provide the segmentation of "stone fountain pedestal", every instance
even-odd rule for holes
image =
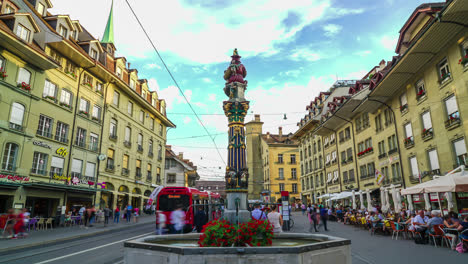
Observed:
[[[227,192],[227,207],[224,212],[224,219],[228,221],[233,224],[236,224],[248,222],[251,218],[251,214],[247,209],[248,201],[246,192]],[[238,207],[236,210],[236,199],[238,202]]]

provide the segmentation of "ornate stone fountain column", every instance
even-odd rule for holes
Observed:
[[[228,141],[229,141],[228,150],[228,157],[225,177],[227,197],[227,207],[224,214],[224,218],[232,223],[241,223],[249,221],[251,218],[250,213],[247,209],[248,201],[248,179],[249,177],[246,160],[245,132],[244,123],[244,119],[249,108],[249,102],[244,98],[247,82],[244,78],[247,73],[245,68],[240,61],[241,56],[239,56],[236,48],[231,56],[232,60],[228,68],[224,73],[224,78],[226,82],[224,89],[225,94],[229,97],[229,100],[223,102],[223,110],[228,119],[229,124]]]

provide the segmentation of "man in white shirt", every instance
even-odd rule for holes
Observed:
[[[173,229],[173,233],[178,234],[179,234],[183,233],[183,229],[185,224],[185,213],[182,209],[182,206],[181,205],[177,206],[177,209],[172,212],[170,218],[171,218],[171,222]]]
[[[426,230],[427,226],[426,228],[427,221],[430,219],[428,217],[424,215],[424,210],[420,210],[418,214],[413,220],[413,224],[415,228],[416,231],[420,232]]]

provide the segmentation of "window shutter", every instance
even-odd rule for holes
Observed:
[[[82,161],[83,160],[73,159],[72,164],[72,170],[70,171],[74,172],[81,173],[82,168],[82,164],[84,162]]]
[[[412,128],[411,123],[409,123],[405,125],[405,127],[406,137],[408,138],[413,136],[412,132]]]
[[[404,95],[401,95],[400,99],[401,103],[402,106],[407,104],[407,100],[406,93],[402,94]]]
[[[60,168],[64,169],[63,168],[64,164],[64,159],[62,158],[56,157],[52,157],[51,163],[51,167]]]
[[[107,154],[108,158],[113,159],[114,157],[114,150],[110,149],[108,149],[108,153]]]
[[[466,149],[465,140],[463,139],[462,139],[454,142],[454,146],[456,155],[459,156],[467,153]]]
[[[87,162],[86,167],[85,176],[90,177],[94,177],[95,175],[95,169],[96,165],[95,163]]]
[[[432,124],[431,119],[430,112],[427,112],[422,115],[423,123],[425,129],[429,129],[432,128]]]
[[[447,112],[448,116],[449,115],[458,111],[458,109],[455,96],[452,96],[446,100],[445,101]]]
[[[416,157],[412,157],[410,160],[412,173],[413,176],[417,176],[419,173],[419,171]]]
[[[429,151],[429,155],[431,168],[433,170],[439,169],[439,163],[436,149]]]
[[[18,125],[22,125],[23,121],[24,111],[24,106],[20,104],[16,103],[13,103],[12,105],[12,109],[11,113],[10,122]]]

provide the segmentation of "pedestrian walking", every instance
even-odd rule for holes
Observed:
[[[305,215],[306,210],[306,206],[304,203],[301,205],[302,215]]]
[[[260,209],[260,205],[259,204],[255,204],[254,207],[254,209],[251,214],[253,219],[256,220],[262,220],[266,219],[266,215],[265,212]]]
[[[273,226],[273,233],[282,233],[283,219],[281,215],[277,210],[277,206],[273,204],[271,212],[269,212],[267,216],[268,220]]]
[[[126,217],[127,223],[130,223],[131,219],[131,215],[132,215],[133,208],[131,204],[128,204],[126,208]]]
[[[170,218],[172,226],[172,232],[170,232],[176,234],[180,234],[183,232],[183,228],[185,224],[185,213],[182,209],[182,205],[178,205],[176,209],[171,214]]]
[[[120,209],[118,207],[118,205],[114,211],[114,223],[119,223],[120,215]]]
[[[156,217],[157,233],[159,235],[161,235],[165,233],[167,219],[166,216],[163,212],[158,210],[156,213]]]
[[[312,232],[312,225],[316,233],[317,232],[318,232],[317,226],[318,224],[318,217],[317,212],[309,203],[308,213],[308,217],[310,225],[309,230],[309,232]]]
[[[96,211],[95,206],[92,206],[89,210],[89,227],[92,227],[94,222],[95,222],[96,216]]]
[[[320,219],[321,223],[319,225],[319,229],[322,224],[324,227],[325,231],[328,231],[327,227],[328,213],[328,209],[322,205],[320,205],[320,209],[319,211],[320,215]]]
[[[103,211],[104,213],[104,226],[107,226],[109,222],[109,217],[111,213],[111,211],[107,205]]]
[[[201,233],[203,226],[206,224],[207,220],[207,216],[204,210],[203,211],[203,206],[198,206],[198,209],[195,215],[194,222],[196,229],[198,233]]]
[[[137,207],[135,208],[134,209],[134,222],[136,223],[138,222],[139,212],[139,208]]]

